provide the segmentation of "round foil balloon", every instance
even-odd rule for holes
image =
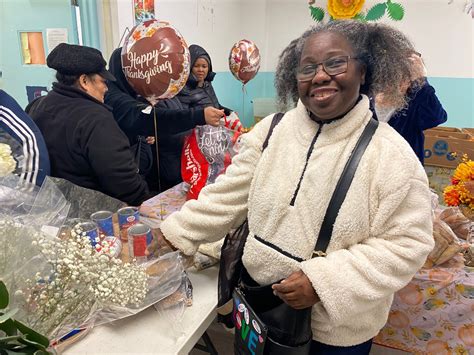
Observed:
[[[243,39],[234,44],[230,52],[229,59],[229,66],[230,70],[235,77],[244,84],[254,78],[260,67],[260,56],[258,47],[251,41]]]
[[[154,105],[161,99],[172,98],[185,86],[190,70],[190,56],[188,46],[179,32],[167,22],[152,19],[144,22],[134,27],[126,38],[121,54],[122,66],[126,79],[136,92]]]

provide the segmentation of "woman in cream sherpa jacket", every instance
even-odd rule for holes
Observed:
[[[337,217],[326,257],[311,258],[321,224],[333,191],[345,164],[365,126],[372,116],[367,96],[361,94],[350,111],[334,120],[317,122],[300,99],[296,108],[286,113],[273,132],[266,150],[262,154],[262,145],[268,132],[272,117],[267,117],[250,132],[244,136],[241,150],[227,170],[214,184],[205,187],[197,200],[188,201],[180,211],[171,216],[160,226],[165,238],[187,255],[194,254],[201,243],[216,241],[248,217],[250,233],[244,249],[243,263],[251,277],[260,284],[265,285],[277,282],[300,270],[306,275],[320,301],[313,305],[312,319],[313,339],[319,342],[336,346],[351,346],[365,342],[375,336],[386,322],[394,292],[404,287],[422,265],[433,246],[430,197],[426,174],[413,151],[400,135],[385,123],[380,124],[360,162],[353,181]],[[348,30],[345,26],[361,27],[369,25],[342,21],[346,24],[329,24],[325,28],[341,34]],[[300,263],[274,249],[282,250],[304,260]],[[305,169],[309,148],[314,140],[314,145]]]

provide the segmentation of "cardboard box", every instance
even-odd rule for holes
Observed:
[[[440,137],[444,137],[448,139],[451,138],[461,139],[468,140],[472,140],[473,138],[471,134],[470,133],[458,128],[452,128],[454,130],[444,130],[446,129],[441,130],[437,128],[433,128],[435,129],[429,129],[424,132],[426,136],[427,135]],[[444,127],[446,128],[450,128],[452,127]]]
[[[474,140],[474,128],[462,128],[462,132],[465,133],[469,134]]]
[[[425,131],[425,140],[424,149],[425,165],[444,167],[451,168],[456,168],[459,163],[459,159],[463,154],[467,154],[470,159],[474,160],[474,139],[468,134],[453,130],[453,131],[440,130],[436,129],[432,129]]]
[[[439,127],[435,127],[428,130],[426,131],[435,132],[440,132],[438,131],[447,132],[462,132],[462,130],[461,128],[453,127],[437,126]]]

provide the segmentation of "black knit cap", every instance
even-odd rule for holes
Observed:
[[[69,75],[94,74],[98,74],[107,80],[115,81],[115,77],[110,72],[106,70],[106,63],[100,51],[94,48],[86,46],[74,45],[65,43],[61,43],[51,51],[47,58],[47,66],[56,70],[62,74]]]

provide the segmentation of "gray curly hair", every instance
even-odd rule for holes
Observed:
[[[366,73],[365,84],[360,88],[361,93],[374,97],[379,93],[383,93],[385,98],[389,99],[395,107],[400,108],[406,104],[404,93],[400,89],[402,83],[410,82],[412,65],[409,56],[415,52],[414,46],[406,36],[395,28],[381,24],[365,23],[353,20],[344,20],[342,21],[332,21],[326,24],[316,25],[305,32],[298,38],[294,40],[284,49],[280,55],[275,78],[275,85],[280,106],[285,107],[298,101],[298,94],[296,72],[300,62],[302,52],[306,41],[311,35],[324,32],[337,33],[347,39],[354,49],[355,54],[366,67]]]

